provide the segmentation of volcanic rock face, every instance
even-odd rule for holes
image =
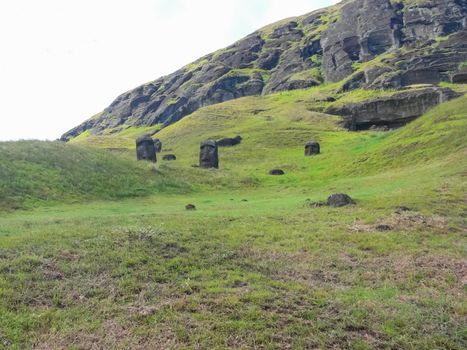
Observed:
[[[422,40],[432,40],[439,36],[446,36],[461,30],[465,28],[466,0],[429,0],[420,2],[415,6],[410,6],[406,8],[403,14],[403,22],[405,26],[405,40],[411,42]]]
[[[287,90],[306,88],[320,84],[325,80],[333,82],[344,80],[343,91],[358,88],[396,88],[419,83],[438,83],[442,81],[465,82],[465,74],[460,72],[460,63],[467,61],[467,35],[466,29],[467,0],[426,0],[420,1],[396,0],[348,0],[335,6],[271,25],[255,32],[227,48],[206,56],[167,76],[158,79],[121,95],[101,113],[63,135],[62,140],[66,141],[88,130],[94,135],[120,130],[130,126],[169,125],[202,107],[246,96],[266,94]],[[359,68],[369,61],[381,57],[380,61],[367,67]]]
[[[352,75],[343,86],[343,90],[346,91],[358,88],[380,89],[393,88],[399,88],[410,85],[419,84],[437,84],[440,82],[459,82],[463,73],[461,66],[467,59],[467,31],[463,30],[444,38],[441,42],[433,41],[427,41],[428,45],[417,47],[404,46],[404,51],[400,50],[396,50],[390,55],[381,60],[378,64],[373,65],[357,74]]]
[[[352,65],[355,62],[368,61],[392,48],[400,46],[400,28],[402,21],[397,11],[388,0],[364,0],[350,2],[344,5],[341,11],[341,18],[333,23],[324,31],[322,40],[323,52],[323,64],[326,79],[332,81],[340,81],[353,72]]]
[[[420,1],[356,0],[344,2],[336,18],[332,19],[322,34],[320,42],[323,52],[323,75],[326,80],[335,82],[344,79],[348,79],[342,90],[351,90],[357,88],[396,88],[416,84],[436,84],[443,81],[462,83],[466,75],[459,71],[461,63],[467,61],[467,33],[466,28],[467,0],[428,0]],[[386,54],[378,64],[372,65],[353,76],[355,65],[366,63],[382,54]]]
[[[438,104],[459,96],[458,94],[447,88],[428,88],[417,90],[400,92],[389,96],[372,99],[358,103],[351,103],[336,107],[331,106],[325,112],[332,114],[339,115],[344,117],[344,126],[351,130],[362,130],[369,129],[376,126],[399,127],[422,115],[428,110]]]
[[[452,82],[454,83],[461,84],[467,84],[467,72],[463,72],[459,73],[453,74],[452,78]]]

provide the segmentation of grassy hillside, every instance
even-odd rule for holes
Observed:
[[[303,187],[314,191],[313,197],[325,196],[327,191],[338,190],[340,185],[343,189],[358,191],[364,195],[372,188],[361,184],[374,182],[379,186],[377,192],[387,191],[389,195],[394,194],[393,184],[400,187],[401,183],[412,186],[410,197],[415,199],[418,186],[434,187],[434,182],[439,181],[449,173],[458,175],[464,164],[456,160],[465,156],[465,135],[467,128],[465,109],[467,102],[466,96],[438,107],[404,128],[387,132],[349,132],[339,127],[340,118],[320,113],[313,112],[329,94],[330,89],[316,88],[302,91],[286,92],[264,97],[249,97],[201,109],[185,119],[154,134],[164,143],[163,154],[172,153],[177,154],[177,162],[160,162],[159,167],[192,184],[197,184],[199,190],[224,189],[294,188],[299,192]],[[198,163],[199,141],[210,138],[217,139],[241,135],[243,140],[240,146],[220,149],[220,171],[205,171],[191,167]],[[142,133],[156,131],[152,129],[130,129],[123,133],[105,136],[90,136],[72,141],[79,144],[91,144],[106,148],[122,147],[133,153],[135,137]],[[389,92],[372,92],[354,91],[346,94],[332,96],[339,98],[338,103],[360,100]],[[307,158],[303,156],[305,142],[312,139],[318,140],[322,147],[322,154],[316,157]],[[268,175],[269,169],[280,167],[287,173],[284,177],[276,178]],[[367,195],[375,200],[373,191]],[[439,178],[433,175],[439,173]]]
[[[98,150],[87,147],[80,147],[57,142],[22,141],[18,142],[0,142],[0,205],[0,209],[15,209],[39,205],[88,200],[93,199],[115,199],[145,195],[168,190],[172,191],[187,190],[189,186],[171,181],[170,177],[156,172],[147,164],[142,164],[124,156],[119,156],[103,150]]]
[[[0,144],[1,169],[14,169],[8,177],[0,177],[10,202],[30,192],[27,202],[35,210],[0,213],[0,348],[79,349],[98,348],[167,349],[465,349],[466,289],[465,237],[467,100],[466,96],[440,106],[405,127],[388,132],[349,132],[339,128],[338,118],[310,111],[322,102],[328,92],[314,89],[263,97],[247,98],[205,108],[156,134],[164,144],[164,153],[176,153],[177,162],[159,162],[155,174],[151,165],[134,162],[134,137],[157,129],[129,129],[120,134],[97,137],[86,135],[74,140],[75,146],[58,143],[36,143]],[[220,170],[203,170],[196,167],[200,140],[239,135],[245,138],[240,146],[220,149]],[[312,205],[335,192],[348,192],[358,204],[340,209]],[[304,158],[302,145],[310,139],[321,141],[322,155]],[[43,207],[48,191],[27,183],[49,185],[59,206]],[[273,178],[266,173],[275,166],[284,169],[287,175]],[[363,93],[356,91],[344,98],[359,99]],[[185,211],[187,203],[196,204],[197,211]],[[67,192],[81,203],[69,203]],[[36,173],[49,175],[32,177]]]

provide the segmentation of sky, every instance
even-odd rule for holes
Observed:
[[[174,71],[204,55],[229,45],[263,26],[284,18],[304,14],[340,1],[336,0],[64,0],[0,0],[0,140],[37,139],[57,139],[62,134],[105,108],[121,93]]]

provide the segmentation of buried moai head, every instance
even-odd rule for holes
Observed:
[[[218,146],[216,141],[212,140],[209,140],[201,142],[200,147],[200,168],[218,168],[219,164],[218,155]]]
[[[136,141],[137,160],[144,160],[153,162],[157,162],[155,148],[153,139],[148,135],[144,135],[146,136],[139,137]]]
[[[162,150],[162,143],[159,139],[155,139],[153,140],[154,144],[155,150],[156,153],[160,153]]]
[[[320,145],[319,143],[314,141],[310,141],[305,144],[305,156],[310,156],[320,154]]]

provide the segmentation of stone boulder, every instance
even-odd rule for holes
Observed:
[[[341,207],[353,204],[355,204],[355,203],[349,195],[341,193],[337,193],[339,194],[334,194],[328,197],[327,202],[328,205],[332,207]]]
[[[219,168],[218,147],[217,142],[213,140],[207,140],[200,143],[200,159],[199,163],[201,168]]]
[[[189,211],[193,211],[196,210],[196,206],[192,204],[187,204],[185,207],[185,209]]]
[[[285,172],[281,169],[273,169],[269,171],[269,175],[278,176],[286,175],[285,174]]]
[[[310,141],[305,144],[305,156],[309,156],[316,155],[320,154],[320,145],[318,142],[314,141]]]
[[[156,162],[157,161],[155,148],[153,139],[148,135],[145,135],[136,139],[136,144],[137,160],[143,160],[147,161]]]
[[[173,154],[166,154],[168,155],[164,155],[163,158],[164,161],[175,161],[177,159],[175,155]]]
[[[229,147],[237,145],[241,143],[242,139],[242,137],[241,136],[237,136],[233,138],[223,138],[217,141],[218,146],[221,147]]]

